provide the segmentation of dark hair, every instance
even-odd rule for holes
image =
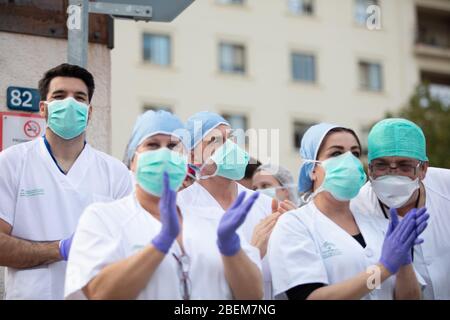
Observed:
[[[252,179],[258,167],[261,166],[261,162],[259,160],[252,158],[251,158],[245,169],[245,174],[244,179]]]
[[[41,96],[41,100],[46,100],[51,80],[57,77],[66,77],[77,78],[83,81],[86,85],[88,89],[88,93],[89,101],[90,102],[94,93],[95,88],[94,79],[91,73],[85,69],[76,65],[67,64],[66,62],[47,71],[44,75],[42,79],[40,79],[38,84],[39,90]]]
[[[341,127],[338,127],[331,129],[325,136],[322,141],[321,145],[317,153],[317,158],[321,152],[327,138],[332,134],[338,132],[343,132],[351,134],[355,137],[356,140],[360,149],[362,149],[360,141],[354,130],[347,128]]]

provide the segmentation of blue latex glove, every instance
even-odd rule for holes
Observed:
[[[243,223],[247,215],[251,209],[254,203],[259,196],[259,192],[256,192],[243,203],[246,193],[245,192],[241,192],[233,204],[224,214],[219,224],[218,231],[217,230],[218,238],[217,243],[220,253],[226,256],[232,256],[239,252],[240,248],[240,239],[236,231]]]
[[[71,247],[74,234],[72,234],[69,238],[61,240],[59,243],[59,250],[60,254],[64,261],[67,261],[69,256],[70,250]]]
[[[169,178],[167,172],[164,172],[163,180],[164,186],[163,192],[159,202],[160,217],[162,226],[159,234],[152,240],[152,244],[160,251],[167,254],[174,241],[175,241],[180,231],[177,208],[176,203],[176,192],[170,189],[169,182]]]
[[[416,218],[416,231],[418,237],[423,232],[427,226],[427,221],[429,218],[429,214],[427,213],[427,209],[424,207],[419,209],[414,208],[407,213],[407,215],[412,212],[415,212]],[[392,232],[397,226],[399,222],[397,211],[395,208],[390,208],[390,214],[391,222],[388,229],[387,235],[391,234]],[[407,265],[412,263],[412,253],[411,255],[412,250],[409,250],[408,254],[406,258],[402,265]],[[418,245],[423,243],[424,239],[416,238],[414,245]]]

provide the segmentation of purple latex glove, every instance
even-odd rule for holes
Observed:
[[[224,214],[220,221],[217,233],[218,237],[217,243],[220,253],[226,256],[232,256],[239,252],[240,248],[240,239],[236,231],[241,226],[245,220],[254,203],[259,196],[257,191],[244,202],[243,201],[246,194],[245,192],[241,192],[233,204]]]
[[[61,240],[59,243],[59,251],[61,256],[64,261],[67,261],[69,256],[70,250],[71,247],[74,234],[72,234],[69,238]]]
[[[408,256],[418,237],[416,223],[416,210],[411,210],[402,221],[398,223],[394,229],[394,224],[399,220],[395,218],[396,212],[394,212],[394,219],[391,219],[389,227],[383,245],[380,259],[380,263],[384,265],[392,275],[393,274],[397,273],[400,267],[408,260]]]
[[[169,182],[169,178],[167,172],[164,172],[163,180],[164,186],[163,192],[159,202],[160,217],[162,226],[159,234],[152,240],[152,244],[160,251],[167,254],[174,241],[175,241],[180,231],[180,228],[178,218],[178,213],[176,203],[176,192],[170,189]]]
[[[414,208],[407,213],[407,215],[412,212],[415,212],[416,218],[416,229],[417,237],[414,242],[414,245],[418,245],[424,242],[424,239],[418,238],[423,232],[427,226],[427,221],[429,218],[429,214],[427,213],[427,209],[424,207],[419,209]],[[397,211],[395,208],[390,208],[390,215],[391,221],[386,235],[390,235],[397,226],[399,222]],[[412,263],[412,250],[409,250],[407,256],[401,265],[407,265]]]

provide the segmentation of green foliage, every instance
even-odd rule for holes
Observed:
[[[408,105],[401,109],[395,116],[408,119],[421,127],[425,135],[427,144],[427,155],[430,162],[430,166],[448,168],[450,168],[450,107],[443,104],[440,100],[436,99],[431,96],[428,84],[422,84],[417,87],[416,91],[410,100]]]

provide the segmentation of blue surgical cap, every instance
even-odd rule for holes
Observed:
[[[317,158],[318,152],[323,141],[323,140],[330,130],[334,129],[339,127],[339,126],[327,123],[320,123],[309,128],[305,133],[301,142],[300,153],[302,160],[316,160]],[[312,189],[313,182],[310,175],[314,167],[314,163],[306,162],[300,167],[300,171],[298,183],[298,188],[299,192],[306,192]]]
[[[162,110],[157,111],[149,110],[138,117],[135,123],[127,148],[125,159],[125,163],[129,166],[138,146],[144,142],[149,137],[159,134],[164,134],[173,136],[181,140],[185,147],[188,147],[188,141],[186,141],[186,132],[182,121],[176,116],[169,112]]]
[[[217,127],[222,124],[230,126],[229,122],[224,119],[223,117],[218,114],[211,112],[206,111],[202,111],[195,114],[188,119],[186,123],[186,128],[190,136],[190,150],[194,149],[197,144],[208,134]]]

